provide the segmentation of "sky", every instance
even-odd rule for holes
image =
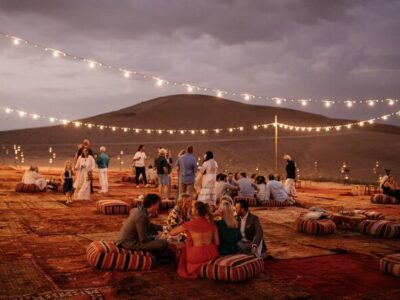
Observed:
[[[335,1],[309,0],[201,0],[196,1],[174,0],[138,0],[134,1],[80,0],[57,1],[45,0],[0,0],[0,32],[23,38],[53,48],[127,69],[139,71],[173,81],[186,82],[208,87],[274,97],[347,100],[400,98],[400,1],[339,0]],[[112,111],[158,97],[186,92],[183,88],[159,87],[151,80],[125,79],[121,74],[97,68],[93,70],[85,64],[61,58],[56,59],[46,52],[23,45],[14,46],[10,40],[0,37],[0,105],[58,118],[75,119]],[[297,103],[288,107],[341,118],[365,119],[400,110],[400,103],[390,107],[386,103],[369,107],[365,104],[347,108],[343,104],[328,108],[318,104],[308,105],[305,109]],[[48,125],[48,123],[21,118],[0,112],[0,130]],[[271,104],[265,100],[252,99],[251,104]],[[229,97],[229,99],[245,102],[242,97]],[[398,117],[394,123],[400,125]]]

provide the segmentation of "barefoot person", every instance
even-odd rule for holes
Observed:
[[[219,237],[217,228],[211,219],[208,205],[202,202],[197,201],[193,202],[192,213],[193,211],[192,219],[173,229],[170,233],[173,236],[186,232],[187,233],[187,237],[185,241],[185,247],[180,258],[178,270],[178,275],[182,277],[193,279],[198,277],[197,273],[201,265],[219,256],[217,248],[219,244]]]
[[[89,151],[88,148],[84,148],[80,157],[79,157],[75,167],[79,172],[78,178],[75,186],[78,192],[77,199],[82,200],[90,200],[91,188],[91,182],[93,179],[93,171],[95,167],[95,162],[93,156],[89,155]]]
[[[66,204],[72,203],[72,198],[73,180],[73,176],[74,174],[71,161],[67,160],[65,163],[65,167],[63,172],[61,175],[61,177],[63,185],[63,191],[67,198]]]

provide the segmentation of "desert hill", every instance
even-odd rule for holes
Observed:
[[[154,99],[123,109],[79,120],[86,123],[123,127],[161,129],[208,129],[244,126],[245,131],[199,134],[152,134],[128,132],[82,128],[76,128],[71,125],[65,125],[0,132],[0,144],[5,145],[22,144],[26,157],[26,164],[36,161],[47,162],[48,158],[47,150],[50,145],[54,147],[58,156],[56,163],[60,164],[74,153],[74,145],[86,137],[91,139],[96,149],[101,143],[107,146],[111,155],[115,157],[123,149],[125,165],[130,165],[129,158],[139,144],[143,143],[147,145],[148,156],[154,157],[155,149],[159,146],[171,147],[173,155],[190,143],[196,146],[196,154],[200,156],[209,149],[214,151],[221,170],[235,171],[244,169],[253,174],[257,168],[264,173],[271,172],[273,168],[274,132],[273,128],[253,130],[248,128],[255,124],[272,123],[276,114],[281,122],[295,125],[316,126],[342,124],[349,121],[328,118],[320,115],[283,108],[245,104],[205,95],[174,95]],[[400,147],[400,127],[384,125],[374,125],[359,129],[345,130],[340,132],[324,133],[290,132],[279,129],[279,156],[286,152],[291,153],[299,165],[300,177],[313,177],[342,178],[340,167],[343,162],[347,163],[350,169],[350,177],[354,179],[373,180],[378,176],[371,171],[377,160],[381,163],[377,173],[383,173],[383,168],[391,168],[395,173],[400,171],[400,162],[396,156]],[[280,160],[280,171],[283,171],[284,162]],[[116,159],[113,166],[118,166]],[[314,166],[318,161],[318,169]]]

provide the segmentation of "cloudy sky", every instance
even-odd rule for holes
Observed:
[[[261,0],[257,1],[211,0],[192,1],[180,0],[139,0],[135,1],[81,0],[56,1],[46,0],[0,0],[0,31],[74,54],[110,64],[159,76],[166,79],[222,89],[272,96],[321,99],[373,99],[400,98],[400,1],[383,1]],[[151,81],[128,79],[117,73],[96,69],[92,70],[85,64],[64,59],[55,59],[48,53],[22,45],[16,46],[6,39],[0,36],[0,105],[50,116],[73,119],[118,109],[160,96],[185,92],[182,88],[158,87]],[[350,109],[338,106],[328,109],[320,105],[308,106],[307,110],[331,116],[364,119],[400,110],[400,103],[392,107],[384,104],[373,107],[358,105]],[[0,112],[0,130],[43,125],[35,121],[22,120]],[[256,104],[266,104],[266,100],[252,100]],[[230,97],[240,102],[244,99]],[[296,104],[294,108],[302,108]]]

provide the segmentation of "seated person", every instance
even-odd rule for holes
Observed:
[[[383,192],[383,194],[393,197],[397,198],[400,202],[400,188],[399,190],[396,182],[393,176],[389,175],[390,176],[385,175],[382,179],[382,183],[381,185]]]
[[[228,201],[225,197],[221,202],[219,207],[218,212],[221,216],[221,220],[215,221],[218,228],[218,234],[220,238],[220,243],[218,247],[218,251],[220,255],[224,255],[235,254],[239,252],[239,248],[237,243],[241,240],[241,236],[240,231],[237,225],[237,222],[234,215],[235,214],[235,210],[232,204],[232,200]]]
[[[190,220],[192,204],[192,200],[191,195],[187,193],[184,193],[180,195],[178,200],[174,208],[170,210],[169,214],[167,218],[167,224],[172,228],[174,228],[180,225],[185,222]]]
[[[166,250],[167,244],[166,240],[159,239],[154,235],[159,231],[166,230],[166,227],[151,223],[149,218],[149,214],[157,213],[161,200],[161,198],[156,194],[148,194],[144,197],[143,206],[133,209],[132,210],[128,218],[124,223],[120,231],[116,244],[119,247],[132,250],[144,250],[149,251],[158,256],[162,256]]]
[[[237,196],[238,186],[233,173],[228,173],[227,178],[227,183],[237,188],[235,190],[231,190],[228,192],[229,196],[233,197]]]
[[[216,178],[215,188],[215,192],[217,201],[221,199],[223,196],[228,195],[231,191],[236,189],[236,186],[230,184],[226,182],[226,180],[227,176],[225,174],[221,173],[219,173]]]
[[[247,176],[245,172],[240,172],[238,176],[239,176],[239,181],[238,179],[237,183],[239,187],[238,196],[243,197],[254,197],[254,189],[251,180],[247,178]]]
[[[202,265],[219,256],[217,248],[219,244],[219,237],[217,228],[211,219],[211,217],[208,204],[197,201],[193,202],[192,211],[192,219],[173,229],[170,233],[173,237],[174,236],[184,232],[188,233],[185,242],[185,247],[180,258],[178,270],[178,275],[182,277],[193,279],[197,278],[199,269]]]
[[[47,184],[46,180],[43,176],[39,174],[39,170],[37,166],[31,166],[24,174],[22,179],[22,183],[27,184],[33,184],[39,187],[40,190],[44,190],[46,188]]]
[[[235,203],[235,207],[238,219],[238,228],[240,228],[242,239],[237,243],[241,253],[248,254],[252,254],[258,257],[265,257],[267,248],[263,239],[263,230],[259,221],[259,218],[248,211],[248,204],[245,200],[241,200]]]
[[[153,184],[157,186],[158,185],[158,181],[157,170],[151,165],[150,165],[147,170],[146,173],[146,178],[149,184]]]
[[[256,189],[256,198],[259,203],[264,203],[266,200],[266,181],[264,176],[257,176],[255,181]]]
[[[271,174],[268,176],[269,180],[266,187],[266,195],[265,197],[266,201],[273,200],[274,200],[278,202],[283,202],[287,201],[291,203],[292,204],[295,202],[293,198],[290,197],[286,190],[282,185],[280,182],[275,180],[274,175]]]

